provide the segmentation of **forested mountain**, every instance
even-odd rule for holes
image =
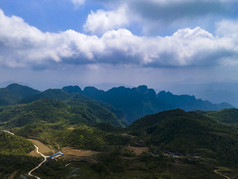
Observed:
[[[45,124],[43,123],[50,124],[54,127],[65,125],[82,124],[95,124],[103,122],[106,122],[116,126],[124,126],[121,122],[112,112],[92,101],[86,101],[74,99],[67,101],[62,101],[53,99],[45,98],[40,99],[27,104],[11,106],[3,108],[0,114],[0,122],[5,123],[6,127],[20,127],[27,126]]]
[[[61,89],[71,94],[74,93],[81,93],[82,91],[80,87],[76,86],[68,86],[64,87]]]
[[[25,139],[22,137],[20,137],[13,135],[0,131],[0,155],[2,154],[6,155],[7,154],[22,155],[27,154],[33,150],[34,150],[34,148],[33,144],[29,141]]]
[[[84,89],[82,94],[96,100],[102,101],[111,105],[116,109],[120,109],[125,113],[127,121],[131,122],[135,120],[140,117],[144,116],[146,114],[150,114],[166,109],[167,105],[166,107],[164,104],[157,100],[155,91],[153,89],[149,89],[145,86],[140,86],[137,88],[131,88],[133,89],[123,87],[113,88],[105,92],[92,87],[87,87]]]
[[[122,177],[129,178],[152,178],[156,177],[163,178],[190,178],[193,174],[195,178],[219,178],[219,176],[215,171],[218,167],[223,166],[220,170],[227,176],[236,176],[238,171],[236,170],[238,157],[238,128],[235,126],[229,126],[219,121],[215,116],[211,117],[205,112],[198,111],[186,112],[180,109],[166,111],[146,116],[134,122],[127,128],[120,128],[104,122],[108,121],[98,121],[94,124],[80,120],[75,120],[71,117],[77,114],[70,110],[72,103],[70,104],[58,100],[46,99],[42,99],[23,105],[8,106],[5,110],[0,113],[8,121],[2,127],[11,129],[17,135],[27,138],[33,138],[44,142],[55,149],[59,150],[59,146],[64,149],[73,148],[72,151],[76,151],[77,149],[97,151],[97,155],[91,158],[83,158],[70,154],[70,158],[65,161],[61,159],[57,161],[47,163],[37,171],[37,175],[43,178],[46,176],[59,177],[63,173],[65,178],[72,175],[72,171],[80,171],[81,175],[91,178],[103,178],[107,177],[112,178],[118,178]],[[1,159],[8,161],[8,166],[0,163],[0,167],[7,173],[0,172],[0,176],[8,176],[17,169],[21,171],[28,171],[34,166],[39,165],[32,163],[40,159],[26,157],[27,152],[33,149],[33,145],[21,137],[14,136],[0,132],[0,153]],[[9,163],[17,159],[16,163],[25,162],[21,167]],[[77,110],[79,115],[84,115],[85,111],[81,110]],[[15,122],[23,120],[24,124]],[[70,167],[64,167],[70,162]],[[18,153],[24,155],[19,158]],[[25,116],[29,121],[24,121]],[[230,110],[225,112],[229,114]],[[90,161],[94,161],[93,165]],[[82,162],[82,159],[87,160]],[[88,117],[95,119],[91,116]]]
[[[238,141],[237,137],[236,137],[238,133],[237,129],[232,126],[226,126],[219,122],[215,116],[214,119],[202,114],[197,112],[186,112],[180,109],[168,111],[146,116],[134,122],[128,129],[129,133],[144,138],[146,141],[147,145],[152,145],[156,146],[161,150],[176,153],[183,155],[194,154],[199,154],[200,156],[213,158],[223,163],[233,165],[237,165],[238,155]]]
[[[126,119],[127,122],[130,123],[139,118],[144,116],[144,115],[156,113],[161,111],[173,109],[180,108],[186,111],[199,110],[210,111],[223,109],[228,108],[232,108],[232,106],[226,103],[217,104],[213,104],[208,101],[204,101],[200,99],[196,99],[194,96],[184,95],[173,95],[172,93],[163,91],[157,94],[153,89],[149,89],[147,86],[143,85],[136,88],[132,88],[120,87],[113,88],[107,91],[99,90],[94,87],[87,87],[82,90],[77,86],[67,86],[60,89],[49,89],[42,92],[32,89],[28,87],[15,84],[12,84],[5,88],[0,89],[0,105],[19,104],[26,104],[37,100],[46,98],[64,101],[69,101],[72,99],[78,99],[78,101],[93,101],[99,105],[111,111],[122,121]],[[123,123],[126,124],[125,120]]]
[[[148,87],[144,85],[135,88],[131,88],[121,87],[113,88],[107,91],[99,90],[94,87],[87,87],[82,91],[79,87],[73,86],[64,87],[63,90],[66,90],[68,92],[80,93],[90,98],[107,103],[117,109],[121,109],[124,113],[128,122],[130,123],[139,118],[145,115],[167,110],[173,109],[180,108],[187,111],[198,110],[218,110],[228,108],[234,107],[226,103],[217,104],[213,104],[208,101],[204,101],[200,99],[196,99],[194,96],[184,95],[173,95],[172,93],[163,91],[157,94],[153,89],[148,89]]]
[[[205,115],[214,119],[223,123],[233,125],[238,125],[238,109],[232,108],[234,109],[226,109],[218,111],[202,111],[201,113],[205,114]]]
[[[30,96],[39,93],[39,91],[28,87],[27,86],[23,86],[18,84],[12,84],[4,88],[0,88],[0,106],[7,105],[15,104],[19,103],[19,101],[28,96]]]
[[[227,103],[213,104],[211,102],[202,100],[200,99],[196,99],[195,96],[185,95],[175,95],[169,92],[161,91],[161,92],[157,94],[157,98],[162,102],[174,109],[176,108],[180,108],[186,111],[199,110],[209,111],[214,110],[220,110],[226,108],[232,108],[233,106]]]
[[[31,96],[27,94],[21,95],[12,105],[1,105],[0,110],[0,130],[9,130],[15,133],[15,136],[0,132],[0,177],[4,178],[9,177],[17,170],[16,176],[26,175],[32,168],[40,163],[40,159],[27,154],[34,149],[33,145],[25,139],[34,139],[42,142],[53,150],[66,152],[65,156],[56,161],[50,161],[41,166],[35,173],[38,177],[45,178],[49,177],[54,178],[67,178],[74,175],[73,171],[78,171],[83,178],[186,178],[219,178],[221,172],[227,176],[235,177],[238,173],[238,144],[237,109],[226,109],[219,111],[203,111],[199,110],[186,112],[195,109],[217,110],[221,108],[232,107],[226,104],[215,105],[207,101],[198,100],[193,96],[183,95],[179,96],[163,91],[158,94],[152,89],[142,86],[135,88],[118,87],[107,91],[99,90],[93,87],[87,87],[83,90],[76,86],[69,86],[62,89],[49,89],[42,92],[34,91]],[[127,128],[124,120],[124,114],[132,123]],[[95,155],[84,156],[85,150]],[[146,114],[151,114],[132,122],[136,118]],[[185,109],[173,109],[180,106]],[[3,161],[7,162],[6,166]]]
[[[49,89],[47,90],[46,90],[42,92],[29,96],[28,96],[24,98],[20,101],[18,102],[23,103],[28,103],[41,99],[46,99],[44,98],[59,100],[66,100],[70,98],[71,96],[70,94],[60,89]]]

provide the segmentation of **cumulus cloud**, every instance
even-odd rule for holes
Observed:
[[[161,33],[171,32],[178,28],[189,27],[194,27],[198,26],[211,29],[214,28],[214,22],[218,21],[222,18],[231,18],[238,17],[238,1],[234,0],[195,0],[126,0],[128,1],[120,0],[114,1],[104,0],[99,1],[104,4],[105,8],[114,9],[119,6],[125,5],[130,8],[126,15],[129,21],[136,21],[141,28],[143,33],[149,35],[157,35]]]
[[[118,9],[113,11],[110,11],[98,10],[95,12],[91,11],[91,14],[89,14],[86,22],[84,26],[84,30],[87,32],[89,32],[95,34],[102,34],[107,31],[109,30],[113,30],[118,29],[125,26],[129,23],[128,20],[128,18],[126,14],[127,9],[126,6],[123,6]]]
[[[8,17],[0,9],[0,65],[10,67],[39,67],[43,66],[47,69],[52,63],[61,64],[74,64],[78,65],[87,64],[134,64],[142,67],[146,66],[158,68],[161,67],[200,66],[210,66],[224,64],[228,65],[236,63],[238,58],[238,45],[237,40],[225,34],[222,36],[215,36],[200,27],[180,29],[170,36],[163,37],[159,36],[154,37],[138,36],[126,29],[110,30],[106,32],[100,37],[93,35],[88,35],[71,30],[57,33],[44,33],[38,29],[29,25],[21,18],[14,16]],[[222,34],[224,31],[220,31]]]

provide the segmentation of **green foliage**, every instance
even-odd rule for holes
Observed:
[[[130,149],[126,148],[122,148],[120,152],[120,155],[124,157],[135,157],[136,155],[134,151]]]
[[[110,145],[128,145],[130,141],[130,138],[122,136],[117,134],[118,135],[113,134],[109,134],[105,136],[105,141]]]
[[[147,116],[135,122],[127,129],[132,133],[142,137],[146,140],[147,144],[151,144],[157,146],[161,149],[186,155],[190,153],[198,153],[203,156],[210,157],[216,159],[225,164],[237,166],[238,152],[238,141],[236,137],[237,133],[235,129],[231,127],[225,126],[201,114],[194,112],[185,112],[181,110],[173,110]]]
[[[41,159],[28,156],[24,155],[4,155],[0,153],[0,177],[3,178],[8,178],[5,176],[8,176],[14,172],[17,171],[19,171],[23,173],[28,172],[32,169],[32,166],[35,166],[39,164],[41,160]]]
[[[82,91],[80,87],[76,86],[66,86],[61,89],[68,93],[72,94],[73,93],[82,93]]]
[[[103,136],[101,132],[96,130],[94,128],[86,126],[81,126],[73,130],[68,130],[62,131],[57,134],[56,133],[58,141],[57,142],[63,146],[69,146],[82,149],[100,150],[104,147],[105,143],[103,139]]]
[[[41,140],[56,148],[68,146],[79,149],[89,149],[101,152],[94,159],[98,162],[94,164],[83,162],[70,162],[70,167],[66,167],[64,161],[52,161],[38,169],[35,173],[42,178],[65,178],[72,175],[77,170],[82,178],[190,178],[216,178],[217,174],[213,172],[215,166],[230,166],[234,168],[238,166],[238,130],[236,125],[238,113],[236,109],[205,112],[198,111],[194,112],[186,112],[181,109],[166,111],[144,117],[136,121],[127,128],[121,128],[125,125],[123,111],[131,121],[140,116],[181,105],[187,110],[199,107],[209,109],[211,104],[188,96],[177,96],[167,93],[156,96],[155,92],[145,86],[131,89],[122,87],[112,89],[106,92],[92,88],[86,88],[83,92],[77,87],[69,87],[62,90],[47,90],[42,93],[30,90],[24,94],[19,86],[19,93],[10,97],[0,89],[0,104],[2,99],[7,100],[2,104],[14,104],[20,101],[27,104],[7,106],[0,106],[0,128],[10,128],[17,135]],[[32,143],[21,137],[14,136],[4,133],[0,133],[0,178],[5,178],[15,171],[24,171],[32,168],[39,159],[23,156],[35,149]],[[138,156],[129,146],[145,146],[150,148],[149,152],[145,152]],[[183,155],[178,158],[171,158],[164,155],[165,151]],[[201,157],[201,161],[188,156],[197,152]],[[83,95],[91,97],[104,103],[94,101]],[[13,92],[15,87],[9,87],[8,91]],[[186,109],[185,104],[190,106]]]
[[[26,86],[24,86],[16,84],[12,84],[4,88],[0,88],[0,106],[15,104],[16,104],[22,99],[25,97],[33,95],[39,93],[39,91],[33,89]]]
[[[220,111],[216,111],[202,112],[205,114],[210,117],[211,117],[216,120],[227,124],[234,124],[232,125],[236,124],[237,126],[238,122],[238,109],[225,109]]]
[[[99,123],[104,122],[109,123],[116,126],[122,126],[121,122],[118,119],[114,114],[105,108],[102,107],[93,102],[89,101],[85,101],[77,100],[66,102],[50,99],[44,99],[44,98],[25,105],[19,105],[6,107],[2,109],[2,112],[0,112],[0,122],[5,123],[7,128],[14,127],[24,127],[32,125],[30,124],[40,125],[44,125],[55,124],[54,126],[60,125],[62,126],[66,125],[85,124],[90,124],[90,125]]]
[[[101,161],[106,167],[110,172],[117,173],[124,173],[125,171],[125,169],[126,165],[124,165],[123,160],[120,156],[120,155],[122,148],[120,147],[114,147],[116,148],[111,148],[111,149],[104,153],[99,156],[99,161]]]
[[[57,178],[62,179],[67,178],[70,172],[70,169],[66,167],[65,168],[65,163],[62,161],[56,161],[52,160],[50,161],[49,161],[45,164],[41,166],[38,170],[36,170],[34,174],[42,178],[46,179]]]
[[[7,133],[1,132],[0,133],[0,154],[5,154],[18,155],[22,155],[27,154],[33,150],[34,150],[34,147],[32,143],[21,137],[18,137]]]
[[[109,123],[102,122],[104,123],[99,123],[94,125],[94,127],[95,127],[105,132],[109,132],[118,133],[123,132],[125,128],[117,127],[119,126],[114,126]]]
[[[58,89],[49,89],[40,93],[35,94],[30,96],[28,96],[24,98],[19,102],[24,103],[30,103],[34,101],[36,101],[40,99],[45,99],[45,98],[57,100],[65,100],[71,97],[71,95],[62,90]]]
[[[81,99],[81,96],[78,100],[78,96],[74,96],[74,97],[69,100],[68,99],[67,105],[68,103],[71,107],[70,112],[74,114],[74,118],[72,122],[72,123],[76,123],[81,120],[86,118],[87,124],[108,123],[114,126],[118,126],[122,127],[123,125],[119,119],[113,113],[96,102],[85,98]]]

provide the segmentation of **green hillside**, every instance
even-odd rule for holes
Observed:
[[[203,112],[203,113],[212,118],[221,122],[228,124],[232,124],[232,125],[236,124],[237,126],[238,122],[238,109],[226,109],[219,111],[215,111]]]
[[[70,98],[71,96],[71,95],[64,91],[59,89],[49,89],[47,90],[46,90],[40,93],[29,96],[26,97],[21,100],[20,103],[28,103],[41,99],[46,98],[58,100],[65,100]]]
[[[74,93],[82,93],[82,91],[80,87],[76,86],[66,86],[61,89],[71,94]]]
[[[56,149],[64,147],[72,147],[76,149],[91,150],[99,152],[96,156],[91,159],[96,163],[73,161],[77,159],[72,157],[72,161],[66,161],[62,160],[51,162],[43,166],[35,173],[42,178],[50,177],[57,178],[62,174],[66,177],[71,175],[71,172],[77,170],[83,178],[189,178],[220,178],[214,171],[218,167],[223,166],[230,171],[226,176],[234,176],[238,173],[235,169],[238,165],[238,151],[237,128],[226,125],[210,117],[205,113],[199,112],[186,112],[179,109],[161,112],[153,115],[146,116],[136,121],[127,128],[121,128],[100,119],[100,116],[106,118],[106,110],[101,114],[102,110],[101,106],[96,106],[97,104],[86,102],[75,97],[67,101],[62,101],[50,99],[41,99],[28,104],[11,106],[5,107],[1,113],[3,121],[8,122],[1,127],[11,127],[16,135],[23,136],[27,138],[32,137],[52,146]],[[5,154],[14,154],[18,153],[25,154],[31,150],[21,137],[17,137],[17,141],[10,135],[3,133],[1,137],[1,141],[7,141],[1,147]],[[26,162],[35,162],[33,158],[24,157],[19,161]],[[10,170],[0,164],[4,171],[8,171],[8,173],[1,176],[9,176],[10,172],[14,172],[13,168]],[[16,145],[20,147],[23,151],[17,149],[11,150],[6,150]],[[141,147],[147,149],[143,152],[136,155],[135,150],[141,150]],[[176,157],[167,156],[168,153],[173,153]],[[0,157],[6,158],[7,157],[0,152]],[[12,166],[22,171],[24,168]],[[199,157],[193,159],[193,154]],[[14,160],[14,158],[7,158],[7,160]],[[70,167],[64,167],[70,163]],[[25,162],[23,167],[27,166]]]
[[[12,84],[4,88],[0,88],[0,106],[15,104],[16,104],[21,100],[26,97],[29,96],[39,93],[39,91],[33,89],[26,86],[24,86],[16,84]]]
[[[114,88],[106,92],[89,86],[83,90],[76,86],[72,86],[61,89],[51,89],[41,92],[37,92],[31,95],[25,94],[20,97],[9,105],[1,105],[0,110],[0,129],[10,129],[15,135],[0,132],[0,178],[6,178],[16,171],[16,177],[20,177],[23,172],[26,177],[28,171],[39,164],[41,159],[27,156],[34,148],[33,144],[25,139],[31,138],[36,139],[58,151],[70,151],[68,154],[56,161],[49,161],[34,173],[41,178],[64,178],[73,177],[75,173],[80,173],[80,178],[177,178],[223,178],[219,172],[231,178],[238,176],[238,146],[237,109],[227,109],[219,111],[195,111],[189,112],[179,109],[154,113],[162,110],[166,110],[180,106],[187,110],[199,107],[209,109],[217,106],[205,101],[198,100],[194,97],[185,95],[178,96],[165,92],[156,95],[155,91],[144,86],[132,89],[123,87]],[[125,127],[125,117],[131,122],[136,118],[151,113],[155,114],[145,116],[133,122],[129,127]],[[76,151],[97,153],[92,156],[83,156],[74,155]],[[3,161],[7,162],[6,166]]]
[[[42,92],[33,89],[28,87],[16,84],[12,84],[7,87],[0,89],[0,106],[3,106],[15,104],[25,104],[30,103],[37,100],[47,98],[57,100],[65,101],[69,101],[73,98],[75,98],[86,101],[92,101],[114,113],[119,120],[125,125],[134,121],[139,118],[143,117],[145,115],[156,113],[161,111],[173,109],[180,108],[186,111],[197,110],[207,110],[205,111],[218,110],[228,108],[232,108],[232,106],[226,103],[217,104],[213,104],[208,101],[197,99],[193,96],[185,95],[175,95],[169,92],[163,91],[157,94],[153,89],[149,89],[146,85],[142,85],[135,88],[117,87],[111,89],[107,91],[99,90],[94,87],[87,87],[82,91],[80,87],[76,86],[67,86],[60,89],[49,89]]]
[[[236,128],[225,126],[215,120],[198,113],[194,112],[186,112],[182,110],[179,109],[175,110],[158,113],[153,115],[146,116],[134,122],[128,129],[132,134],[139,136],[145,139],[147,145],[152,145],[157,146],[160,150],[164,151],[168,151],[185,155],[196,153],[202,156],[207,157],[213,158],[221,162],[232,165],[237,165],[238,153],[238,141],[237,137],[236,137],[238,133]]]
[[[32,125],[42,125],[49,126],[53,128],[59,126],[57,127],[62,127],[66,125],[82,124],[86,124],[90,125],[102,122],[106,122],[118,126],[122,126],[122,125],[118,118],[111,112],[105,108],[92,101],[85,101],[77,99],[73,99],[65,102],[57,100],[43,98],[43,99],[38,100],[28,104],[22,105],[9,106],[2,109],[2,112],[0,112],[0,122],[5,124],[6,127],[24,127]]]
[[[33,150],[34,150],[34,148],[33,144],[29,141],[21,137],[20,137],[3,132],[0,131],[0,154],[5,155],[10,155],[8,154],[15,155],[22,155],[27,154]]]
[[[34,166],[38,165],[41,160],[40,158],[32,157],[28,155],[29,153],[35,149],[35,148],[31,142],[22,137],[17,136],[13,135],[0,131],[0,178],[10,178],[11,174],[15,172],[15,173],[19,172],[20,173],[18,178],[20,178],[20,174],[26,173],[30,171],[32,168],[32,166]]]

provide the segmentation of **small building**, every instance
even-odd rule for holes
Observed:
[[[56,160],[58,158],[64,155],[64,153],[60,152],[59,152],[55,153],[55,154],[50,156],[48,159]]]

